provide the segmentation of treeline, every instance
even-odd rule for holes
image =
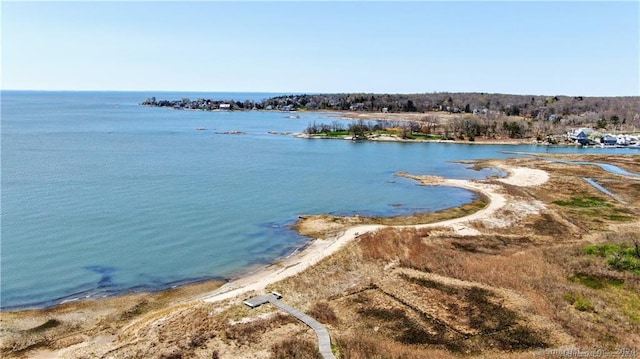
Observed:
[[[183,98],[179,100],[157,100],[156,97],[151,97],[139,104],[145,106],[164,107],[168,107],[176,109],[193,110],[202,110],[209,111],[222,109],[229,110],[242,110],[263,109],[260,103],[245,100],[243,102],[231,100],[224,100],[216,99],[218,100],[200,98],[193,100],[187,98]]]
[[[640,117],[640,97],[601,97],[539,96],[475,93],[436,93],[414,94],[328,94],[279,96],[262,101],[266,105],[275,108],[286,106],[316,110],[364,111],[373,112],[424,112],[441,111],[452,113],[466,113],[485,114],[493,112],[511,116],[520,116],[533,119],[554,120],[576,116],[588,117],[592,120],[617,118],[621,121],[631,121]]]
[[[339,94],[289,95],[273,97],[259,102],[251,101],[228,101],[205,99],[157,100],[153,97],[143,101],[143,105],[189,109],[212,110],[220,109],[239,110],[280,110],[284,111],[307,110],[358,111],[389,113],[412,112],[422,113],[431,112],[463,113],[480,115],[495,114],[510,116],[519,116],[527,119],[538,120],[561,121],[568,125],[578,126],[585,123],[594,124],[600,121],[600,125],[640,124],[640,97],[601,97],[539,96],[475,93],[436,93],[414,94],[375,94],[356,93],[352,94]]]
[[[437,116],[432,115],[410,121],[397,121],[383,120],[369,121],[359,120],[350,122],[345,126],[343,121],[334,121],[330,124],[313,122],[308,125],[304,132],[309,135],[350,135],[354,138],[361,139],[381,134],[392,134],[404,139],[416,138],[414,136],[429,136],[440,139],[449,140],[462,140],[475,141],[476,137],[488,139],[505,138],[519,139],[535,137],[539,141],[553,141],[551,129],[532,125],[530,121],[523,120],[515,121],[507,121],[505,116],[495,117],[485,116],[479,117],[467,116],[461,117],[442,123]]]

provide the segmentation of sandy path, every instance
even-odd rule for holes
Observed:
[[[352,227],[346,230],[339,236],[334,238],[319,240],[315,240],[307,247],[299,253],[249,275],[230,282],[213,292],[202,298],[205,302],[216,302],[233,298],[239,295],[252,291],[264,291],[268,285],[297,274],[314,265],[326,257],[336,252],[345,245],[359,235],[368,232],[374,231],[385,226],[382,225],[364,225]]]
[[[386,227],[382,225],[362,225],[352,227],[346,230],[337,237],[315,241],[301,252],[273,265],[267,267],[254,273],[228,283],[212,293],[207,294],[201,299],[206,302],[217,302],[234,298],[252,291],[261,292],[269,285],[295,275],[303,271],[336,252],[359,235]],[[443,179],[438,185],[458,187],[481,193],[487,196],[489,203],[485,208],[470,215],[436,223],[404,227],[424,228],[429,227],[450,227],[459,234],[476,235],[480,232],[466,225],[471,221],[490,218],[497,211],[507,205],[507,200],[504,195],[497,193],[500,187],[478,181],[450,179]],[[500,179],[501,182],[518,186],[536,186],[544,183],[549,179],[549,175],[545,171],[520,167],[503,167],[510,175],[506,178]]]

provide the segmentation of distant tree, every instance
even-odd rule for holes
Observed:
[[[517,122],[513,121],[510,122],[504,121],[502,126],[504,131],[505,130],[510,138],[523,138],[525,134],[525,128]]]
[[[358,121],[350,124],[348,130],[350,134],[352,134],[353,138],[356,139],[362,139],[366,138],[366,132],[369,130],[367,124],[362,120],[358,120]]]
[[[617,128],[617,127],[619,124],[619,116],[615,115],[612,115],[610,118],[611,123]]]
[[[334,132],[346,131],[342,123],[338,121],[332,121],[331,126],[331,130]]]
[[[404,111],[407,112],[417,112],[417,109],[413,101],[412,100],[408,100],[406,104],[406,106],[404,106]]]
[[[317,134],[321,131],[319,131],[319,127],[316,123],[315,120],[312,124],[310,123],[307,127],[304,132],[307,134]]]

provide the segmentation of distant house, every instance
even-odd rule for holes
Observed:
[[[287,106],[283,106],[279,109],[282,111],[294,111],[294,105],[285,105]]]
[[[632,142],[632,138],[628,135],[621,134],[617,136],[616,135],[617,141],[616,145],[621,145],[625,146],[628,145]]]
[[[487,108],[479,109],[475,108],[474,110],[473,108],[473,114],[476,115],[486,115],[490,112],[489,111]]]
[[[601,144],[609,146],[616,145],[618,141],[618,138],[614,136],[610,135],[607,135],[601,138]]]
[[[226,103],[221,103],[219,106],[219,110],[224,110],[228,111],[231,110],[231,105]]]
[[[593,134],[595,132],[594,129],[590,128],[580,128],[569,132],[568,135],[569,138],[582,145],[585,145],[589,143],[589,136]]]

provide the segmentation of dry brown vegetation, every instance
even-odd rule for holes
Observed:
[[[306,215],[300,216],[301,220],[291,227],[303,235],[316,238],[326,238],[334,235],[351,226],[362,225],[385,225],[389,226],[412,225],[434,223],[464,216],[476,212],[486,206],[487,200],[483,194],[477,194],[476,198],[470,203],[464,204],[458,207],[450,208],[435,212],[418,213],[408,216],[378,217],[354,216],[337,216],[325,214],[315,215]]]
[[[509,198],[509,204],[490,219],[471,223],[482,235],[458,235],[442,228],[388,228],[361,235],[330,257],[298,275],[271,285],[268,289],[281,292],[286,302],[300,308],[327,326],[338,358],[443,358],[476,357],[499,358],[534,358],[538,348],[640,349],[640,273],[611,265],[611,258],[588,249],[603,243],[612,248],[632,248],[633,240],[640,240],[640,179],[610,174],[597,167],[560,163],[538,158],[522,158],[502,161],[484,161],[477,166],[513,165],[543,169],[552,175],[547,183],[533,187],[520,187],[489,179]],[[248,296],[221,303],[186,302],[187,298],[208,288],[197,288],[184,293],[130,296],[93,303],[77,303],[41,311],[2,314],[2,357],[36,357],[53,353],[65,358],[319,358],[315,336],[310,329],[268,304],[252,311],[239,303]],[[631,172],[640,173],[640,156],[612,156],[605,159]],[[332,226],[322,233],[335,233],[354,223],[352,219],[325,217]],[[583,177],[593,178],[624,200],[623,204],[585,183]],[[521,211],[517,207],[539,202],[538,211]],[[593,156],[587,160],[604,162],[605,158]],[[402,217],[396,224],[407,224]]]

